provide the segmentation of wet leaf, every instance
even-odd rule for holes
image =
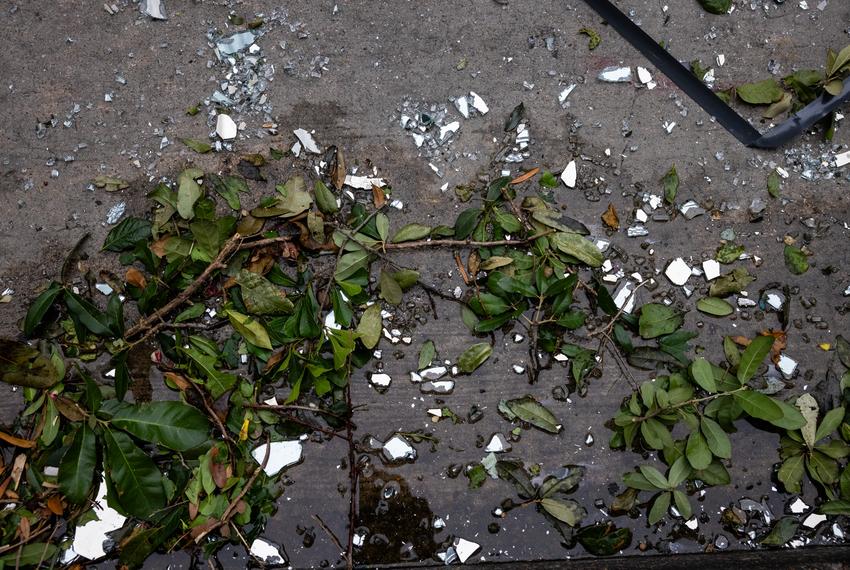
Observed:
[[[673,308],[661,304],[649,303],[641,307],[641,312],[639,320],[639,333],[642,338],[646,339],[650,339],[675,332],[683,324],[684,320],[683,314]]]
[[[152,225],[149,221],[133,217],[127,217],[111,229],[107,235],[102,249],[105,251],[118,252],[133,249],[139,241],[150,239],[152,235],[151,231]]]
[[[760,336],[753,339],[744,351],[741,357],[741,361],[738,367],[737,374],[738,380],[743,384],[747,383],[756,373],[761,365],[764,359],[770,351],[775,340],[773,336]]]
[[[692,431],[687,439],[686,448],[686,456],[688,461],[695,470],[701,470],[707,468],[710,464],[712,460],[712,454],[705,438],[700,431]]]
[[[260,322],[252,317],[233,310],[226,310],[227,315],[233,328],[249,342],[261,348],[269,349],[273,348],[268,334],[266,330]]]
[[[748,104],[757,105],[768,105],[778,101],[783,97],[783,92],[779,83],[776,79],[771,78],[758,82],[746,84],[737,87],[736,91],[739,98]]]
[[[196,303],[191,305],[186,309],[181,312],[175,317],[174,322],[179,323],[196,319],[205,313],[206,309],[205,305],[202,303]]]
[[[214,148],[209,143],[205,141],[187,138],[180,138],[181,142],[189,148],[193,150],[198,153],[203,154],[210,152]]]
[[[55,301],[57,297],[63,290],[61,284],[55,282],[51,282],[50,286],[44,291],[33,301],[28,310],[24,319],[23,330],[25,336],[31,337],[42,322],[46,314]]]
[[[403,296],[403,292],[401,287],[390,272],[386,270],[382,270],[379,278],[380,294],[380,298],[393,305],[398,305],[402,302]]]
[[[632,539],[632,533],[630,529],[626,528],[618,528],[611,522],[584,527],[576,535],[577,540],[587,552],[595,556],[612,556],[628,548]]]
[[[577,233],[565,232],[558,232],[549,237],[553,246],[560,251],[575,258],[593,268],[600,267],[604,260],[604,256],[595,243]]]
[[[159,401],[144,404],[126,405],[121,407],[112,415],[111,424],[128,432],[142,440],[177,451],[186,451],[203,445],[209,441],[210,424],[205,415],[191,405],[175,401]]]
[[[367,348],[372,349],[377,345],[381,335],[382,322],[380,305],[376,303],[371,305],[366,309],[361,317],[356,330],[363,344]]]
[[[103,433],[106,444],[105,462],[107,466],[105,470],[112,482],[118,502],[128,514],[147,520],[166,505],[166,497],[163,485],[163,475],[147,454],[137,447],[129,436],[121,432],[106,429]]]
[[[565,500],[550,498],[543,498],[539,503],[543,510],[555,518],[573,527],[577,526],[586,515],[586,510],[573,500]]]
[[[41,566],[43,563],[47,565],[54,566],[55,559],[59,552],[59,547],[53,544],[37,542],[38,543],[30,543],[12,551],[0,556],[0,568],[17,568]]]
[[[756,279],[750,275],[746,269],[742,267],[738,267],[731,272],[712,281],[709,290],[709,295],[713,297],[724,297],[734,293],[738,293],[742,291],[751,283]]]
[[[779,405],[770,398],[761,393],[749,390],[739,392],[735,392],[734,395],[735,400],[741,408],[745,412],[751,417],[771,422],[779,420],[783,417],[783,412]]]
[[[472,233],[478,223],[481,212],[479,208],[466,209],[458,215],[455,222],[454,229],[455,237],[458,239],[467,239]]]
[[[845,413],[845,406],[839,406],[829,411],[818,426],[815,436],[815,441],[819,441],[827,437],[839,428],[842,423]]]
[[[782,97],[777,101],[771,105],[762,113],[762,117],[769,119],[772,119],[791,110],[792,106],[793,97],[791,93],[783,93]]]
[[[0,339],[0,380],[8,384],[33,388],[43,389],[50,388],[61,380],[58,370],[49,357],[24,343],[6,339]]]
[[[95,435],[87,422],[83,422],[76,431],[72,443],[63,456],[59,466],[59,474],[58,478],[60,489],[67,500],[75,504],[81,504],[86,501],[93,487],[95,470],[97,465],[97,449]]]
[[[800,524],[795,517],[786,516],[781,518],[776,522],[768,535],[763,538],[759,543],[765,546],[782,546],[793,538]]]
[[[648,514],[648,523],[652,525],[656,524],[666,516],[670,506],[672,493],[668,492],[663,492],[657,496]]]
[[[436,356],[436,349],[433,341],[427,339],[423,344],[420,350],[418,361],[418,369],[421,370],[430,366]]]
[[[470,469],[465,472],[465,476],[469,479],[468,488],[472,490],[480,488],[487,480],[487,473],[485,468],[481,463],[477,463]]]
[[[745,247],[742,245],[737,245],[733,243],[726,243],[719,247],[715,255],[715,259],[722,264],[730,264],[738,260],[745,251]]]
[[[777,171],[773,170],[768,176],[767,181],[767,191],[771,197],[778,198],[780,194],[781,186],[781,177]]]
[[[734,307],[726,301],[722,299],[714,297],[706,297],[697,301],[696,306],[699,311],[714,316],[727,316],[734,312]]]
[[[782,463],[777,473],[777,477],[784,487],[787,493],[801,493],[801,482],[804,475],[805,464],[803,455],[796,455],[788,458]]]
[[[517,418],[549,433],[557,433],[561,430],[561,426],[554,415],[546,407],[541,404],[533,397],[529,395],[521,398],[503,401],[504,406]]]
[[[805,425],[800,429],[803,440],[810,449],[813,448],[817,440],[816,436],[819,406],[814,397],[806,392],[797,398],[795,405],[799,410],[805,421]]]
[[[700,5],[708,12],[719,15],[727,14],[732,5],[732,0],[699,0]]]
[[[224,198],[230,208],[236,211],[241,211],[241,203],[239,194],[250,192],[247,183],[243,178],[236,176],[228,176],[220,177],[214,174],[207,174],[205,178],[206,183],[217,193]]]
[[[613,205],[609,203],[608,207],[606,211],[602,216],[602,219],[606,226],[613,230],[617,230],[620,226],[620,222],[616,211]]]
[[[391,241],[393,243],[398,243],[410,241],[415,241],[423,239],[429,236],[432,228],[416,223],[412,223],[404,226],[394,235]]]
[[[818,508],[819,513],[827,515],[850,515],[850,500],[832,500],[825,503]]]
[[[192,219],[194,216],[194,207],[199,198],[203,195],[203,191],[196,180],[203,176],[203,172],[197,169],[191,168],[182,171],[178,177],[177,208],[178,214],[184,219]]]
[[[674,164],[661,180],[664,198],[668,204],[672,204],[675,200],[679,185],[679,177],[675,166]]]
[[[691,374],[697,384],[709,393],[713,393],[717,391],[717,387],[714,377],[713,367],[704,357],[697,357],[692,363],[690,368]]]
[[[294,305],[286,296],[285,292],[276,286],[263,276],[246,270],[241,270],[235,279],[241,288],[242,298],[246,309],[251,313],[257,315],[276,315],[291,314],[294,309]]]
[[[336,196],[333,193],[322,181],[317,180],[314,185],[314,192],[316,199],[316,203],[321,213],[330,214],[336,213],[339,209]]]
[[[530,499],[535,495],[536,491],[528,475],[521,462],[514,460],[499,460],[496,464],[496,468],[499,478],[512,484],[520,497],[524,499]]]
[[[727,459],[732,458],[732,452],[731,443],[727,435],[717,422],[707,416],[703,416],[700,420],[700,428],[705,438],[705,440],[712,454],[717,457]]]
[[[489,358],[493,351],[492,346],[488,343],[477,343],[466,349],[459,357],[457,361],[458,367],[462,373],[470,374],[479,367]]]
[[[837,335],[835,344],[836,352],[840,361],[845,367],[850,368],[850,344],[841,334]]]
[[[796,275],[801,275],[807,271],[809,267],[809,263],[806,254],[800,249],[794,246],[786,245],[784,249],[784,258],[786,267],[788,268],[790,272]]]
[[[517,128],[517,127],[522,120],[524,116],[525,112],[525,108],[523,103],[519,103],[512,111],[509,116],[506,120],[504,126],[504,131],[508,132],[512,131]]]

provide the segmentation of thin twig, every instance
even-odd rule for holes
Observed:
[[[190,380],[189,383],[197,392],[202,402],[207,413],[215,423],[221,433],[224,440],[229,443],[235,445],[234,441],[230,436],[227,430],[215,410],[208,403],[206,395],[195,382]]]
[[[268,238],[251,241],[245,241],[236,248],[236,251],[241,251],[247,249],[251,249],[268,245],[273,245],[275,244],[293,242],[293,236],[277,236],[279,237]]]
[[[341,552],[345,552],[345,549],[338,538],[335,534],[325,523],[318,514],[313,514],[312,517],[320,526],[330,537],[340,550]]]
[[[225,243],[215,260],[206,267],[202,274],[198,277],[177,296],[151,315],[141,320],[127,331],[124,338],[128,340],[138,335],[144,334],[136,343],[144,341],[156,330],[157,324],[161,323],[168,314],[190,299],[195,292],[210,278],[215,271],[226,267],[226,261],[234,252],[238,250],[242,241],[242,236],[237,233]]]
[[[625,311],[631,301],[636,295],[638,290],[643,286],[649,283],[648,278],[638,284],[634,289],[629,296],[604,328],[590,332],[588,336],[592,337],[602,333],[609,337],[615,324]]]
[[[339,247],[334,265],[334,273],[339,264],[340,260],[344,253],[345,247],[351,239],[363,247],[355,238],[356,234],[372,220],[384,207],[376,209],[359,224],[354,229],[352,233],[342,232],[345,238],[342,242]],[[334,282],[334,278],[331,274],[324,289],[322,298],[319,299],[323,306],[325,301],[329,301],[330,290]],[[335,224],[334,229],[340,229]]]
[[[428,240],[420,240],[397,243],[388,243],[384,244],[384,248],[388,250],[399,249],[410,249],[434,247],[485,247],[508,246],[517,246],[528,245],[537,239],[554,233],[554,230],[548,230],[523,239],[483,241],[461,240],[450,239]]]

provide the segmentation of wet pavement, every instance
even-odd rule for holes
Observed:
[[[129,214],[147,210],[144,194],[160,177],[172,178],[189,161],[209,171],[234,169],[240,154],[298,147],[299,157],[286,156],[262,171],[270,181],[281,181],[306,169],[311,147],[292,131],[307,129],[320,149],[336,144],[359,173],[384,178],[393,190],[392,229],[410,222],[451,224],[464,206],[454,189],[507,170],[512,177],[537,166],[558,176],[575,159],[576,188],[542,189],[567,215],[586,224],[594,238],[609,241],[610,290],[637,273],[657,284],[637,291],[638,304],[665,299],[688,310],[683,328],[700,332],[694,343],[718,360],[723,335],[745,335],[780,326],[777,313],[738,301],[731,317],[711,318],[693,308],[709,287],[703,275],[688,275],[685,286],[674,285],[664,271],[675,258],[699,269],[731,233],[750,257],[740,263],[758,278],[748,291],[787,286],[791,322],[785,354],[800,364],[786,380],[788,394],[808,391],[828,400],[836,393],[826,373],[837,366],[835,353],[818,347],[848,330],[848,272],[846,250],[850,219],[849,170],[833,163],[850,141],[842,121],[831,144],[816,132],[775,153],[744,149],[578,2],[292,2],[284,8],[265,2],[164,3],[168,20],[152,20],[127,1],[81,7],[71,2],[6,2],[2,7],[0,64],[5,80],[0,96],[0,189],[7,203],[0,217],[0,290],[11,289],[9,302],[0,304],[0,328],[12,337],[38,284],[56,274],[67,252],[86,231],[101,244],[109,211],[123,202]],[[401,432],[417,451],[413,461],[387,463],[380,452],[360,454],[355,559],[363,565],[437,563],[456,537],[478,544],[467,563],[549,560],[590,556],[579,546],[566,550],[556,529],[532,507],[494,515],[505,499],[517,499],[510,484],[492,479],[472,490],[464,467],[481,461],[494,433],[508,436],[515,427],[496,411],[501,400],[533,395],[563,423],[559,434],[524,428],[505,454],[547,473],[566,465],[583,465],[587,472],[574,496],[588,511],[587,523],[612,520],[635,535],[621,555],[750,550],[775,519],[789,513],[795,498],[780,492],[771,476],[779,437],[738,422],[729,486],[693,490],[696,524],[669,518],[657,529],[646,524],[646,508],[611,519],[610,502],[625,489],[620,475],[644,460],[637,453],[610,450],[607,424],[634,383],[652,378],[650,372],[622,367],[608,353],[582,395],[569,386],[568,366],[553,360],[532,386],[528,382],[529,339],[496,331],[494,355],[472,375],[457,376],[450,394],[427,394],[411,379],[422,343],[433,340],[439,359],[453,362],[475,339],[464,326],[458,303],[414,289],[384,324],[401,341],[382,339],[377,358],[352,377],[355,438],[367,446],[371,435],[382,443]],[[839,1],[802,3],[747,0],[728,17],[707,16],[695,2],[660,3],[638,0],[621,6],[682,59],[713,67],[717,87],[726,87],[822,64],[826,48],[849,44],[850,8]],[[346,442],[317,435],[304,444],[304,460],[283,473],[284,492],[263,536],[282,546],[292,567],[344,566],[339,546],[348,534],[350,480]],[[464,284],[450,252],[397,253],[399,263],[420,270],[423,281],[450,299]],[[695,217],[654,203],[663,193],[660,179],[674,164],[680,177],[677,205],[693,200],[706,212]],[[798,544],[843,544],[850,528],[845,517],[802,530]],[[811,269],[801,277],[790,274],[782,258],[786,235],[809,245]],[[239,132],[230,142],[208,137],[219,126],[211,109],[223,95]],[[245,28],[238,19],[266,21],[233,55],[218,40]],[[596,76],[610,66],[629,66],[638,80],[624,83],[601,82]],[[129,187],[112,193],[90,185],[98,174],[128,181]],[[504,121],[519,103],[525,104],[524,129],[505,134]],[[778,165],[787,173],[778,199],[768,196],[766,179]],[[721,521],[721,510],[732,506],[746,510],[743,523],[733,528]],[[218,555],[224,567],[244,567],[245,553],[238,549]],[[621,230],[608,230],[600,218],[611,203],[619,214]],[[179,141],[185,137],[221,147],[201,156]],[[464,421],[434,420],[427,410],[447,407]],[[603,41],[590,52],[582,27],[597,29]],[[369,383],[369,373],[388,374],[392,383],[380,391]],[[424,112],[438,127],[420,141],[418,128]],[[19,409],[12,398],[1,405],[7,419]],[[637,66],[647,66],[655,86],[638,78]],[[815,504],[811,485],[802,498],[808,508]],[[255,198],[273,185],[251,184]]]

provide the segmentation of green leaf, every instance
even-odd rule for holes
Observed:
[[[704,357],[697,357],[692,363],[690,368],[691,374],[697,384],[709,393],[713,393],[717,391],[717,387],[714,377],[713,367]]]
[[[657,496],[648,514],[648,523],[653,526],[665,517],[669,509],[671,501],[671,492],[663,492]]]
[[[174,320],[175,323],[179,323],[192,320],[197,318],[204,314],[206,308],[203,303],[194,303],[177,315]]]
[[[472,490],[480,488],[487,480],[487,472],[485,468],[481,463],[477,463],[469,470],[465,471],[464,475],[469,479],[468,488]]]
[[[673,496],[676,508],[684,519],[687,520],[691,518],[693,513],[691,504],[683,491],[675,490],[673,492]]]
[[[194,139],[186,138],[181,138],[180,141],[189,148],[193,150],[198,153],[203,154],[210,152],[214,148],[207,142],[203,141]]]
[[[334,272],[334,278],[338,283],[342,283],[359,271],[367,267],[372,253],[364,249],[359,250],[347,253],[341,256]]]
[[[375,216],[375,225],[380,241],[385,242],[389,235],[389,219],[386,215],[380,212]]]
[[[672,204],[675,200],[679,185],[679,179],[675,165],[673,165],[667,173],[663,177],[661,180],[664,198],[668,204]]]
[[[802,275],[809,269],[809,263],[806,254],[801,249],[788,245],[786,245],[784,249],[784,258],[786,267],[788,268],[790,272],[796,275]]]
[[[760,541],[760,544],[766,546],[782,546],[793,538],[800,524],[798,520],[794,517],[787,516],[779,519],[774,525],[769,534]]]
[[[818,508],[819,513],[827,515],[850,515],[850,500],[833,500],[825,503]]]
[[[0,380],[8,384],[32,388],[43,389],[52,387],[62,379],[58,370],[50,358],[37,349],[31,347],[25,343],[0,338]]]
[[[423,344],[419,352],[418,369],[421,370],[430,366],[436,356],[436,348],[432,340],[426,340]]]
[[[737,372],[737,378],[742,384],[747,383],[756,374],[764,359],[770,351],[775,340],[773,336],[760,335],[753,339],[743,352]]]
[[[397,243],[420,240],[429,236],[431,231],[431,227],[416,223],[412,223],[406,225],[396,232],[391,241],[393,243]]]
[[[638,467],[641,474],[645,477],[647,481],[657,489],[661,490],[670,488],[668,480],[659,470],[652,466],[648,465],[641,465]]]
[[[601,266],[604,260],[604,256],[595,243],[589,240],[580,234],[568,232],[558,232],[549,237],[553,246],[560,251],[575,258],[589,266],[595,268]]]
[[[780,400],[772,400],[779,406],[783,413],[783,417],[778,420],[774,420],[769,423],[787,430],[801,429],[807,423],[798,409]]]
[[[371,349],[375,347],[380,339],[382,326],[381,309],[379,304],[375,303],[367,308],[362,315],[358,324],[356,331],[365,347]]]
[[[59,552],[59,547],[53,544],[40,542],[26,544],[18,549],[14,549],[0,557],[0,568],[16,568],[32,566],[42,567],[44,565],[55,567],[55,559]]]
[[[586,510],[573,500],[565,500],[550,498],[543,498],[539,503],[543,510],[558,520],[568,525],[573,527],[577,526],[586,515]]]
[[[736,90],[738,97],[746,103],[754,105],[768,105],[780,100],[783,96],[783,92],[779,82],[775,79],[771,78],[758,82],[746,84],[739,86]]]
[[[800,430],[804,442],[810,449],[813,448],[817,440],[815,436],[817,429],[817,423],[819,412],[819,405],[815,398],[808,393],[804,393],[796,399],[795,405],[799,410],[805,421],[805,423]]]
[[[466,349],[458,358],[457,365],[462,373],[470,374],[479,367],[489,358],[493,351],[493,347],[488,343],[477,343]]]
[[[699,0],[700,5],[708,12],[719,15],[727,14],[731,8],[732,4],[732,0]]]
[[[197,368],[203,373],[204,377],[201,383],[205,385],[213,399],[217,399],[233,387],[237,379],[235,375],[222,372],[215,368],[216,360],[216,356],[210,356],[192,348],[180,350],[189,357]]]
[[[781,465],[777,473],[778,478],[788,493],[801,493],[801,483],[804,473],[804,455],[797,455],[787,458]]]
[[[707,468],[710,464],[712,460],[712,454],[707,443],[705,438],[700,431],[692,431],[687,439],[686,450],[686,455],[689,462],[695,470],[701,470]]]
[[[745,247],[743,245],[739,245],[732,243],[727,243],[720,246],[717,250],[715,255],[715,259],[722,264],[730,264],[738,260],[745,251]]]
[[[133,249],[137,242],[151,238],[152,235],[151,230],[152,226],[151,222],[140,218],[132,217],[127,217],[109,231],[104,241],[103,250],[105,251],[118,252]]]
[[[814,441],[819,441],[825,438],[834,432],[842,423],[845,413],[845,409],[842,405],[829,411],[818,426]]]
[[[559,185],[557,176],[549,171],[545,171],[541,176],[538,182],[540,186],[547,188],[555,188]]]
[[[696,307],[699,311],[714,316],[722,317],[734,313],[734,307],[726,301],[722,299],[714,297],[708,297],[697,300]]]
[[[87,329],[95,335],[107,337],[112,336],[112,332],[106,323],[106,315],[100,311],[88,301],[68,290],[65,290],[65,300],[69,313],[83,325]]]
[[[192,219],[194,216],[194,205],[203,194],[203,190],[195,180],[203,176],[203,172],[197,169],[191,168],[185,170],[178,175],[177,210],[179,215],[184,219]]]
[[[246,182],[243,178],[235,176],[228,176],[222,177],[212,174],[206,174],[205,180],[227,203],[230,208],[236,211],[241,211],[241,202],[239,197],[239,193],[246,193],[250,191]]]
[[[158,511],[165,507],[166,497],[162,482],[163,475],[147,454],[137,447],[129,436],[123,433],[106,429],[103,434],[106,442],[105,469],[113,485],[118,503],[127,513],[142,519],[149,519]]]
[[[31,337],[42,321],[44,317],[63,289],[62,285],[56,282],[51,282],[50,286],[35,299],[30,306],[26,314],[23,325],[24,336]]]
[[[731,443],[726,433],[716,421],[706,416],[702,416],[700,420],[700,428],[710,451],[715,456],[720,458],[729,459],[732,457],[732,452]]]
[[[521,398],[503,401],[500,404],[500,408],[504,407],[514,416],[525,422],[550,433],[557,433],[561,430],[561,426],[551,411],[537,401],[534,397],[528,395]]]
[[[261,348],[269,349],[273,348],[268,334],[266,330],[260,322],[249,316],[230,309],[226,311],[231,324],[235,330],[245,338],[250,343]]]
[[[781,177],[777,171],[773,170],[768,176],[767,181],[767,190],[770,196],[774,198],[778,198],[780,194],[781,188]]]
[[[322,181],[317,180],[314,185],[314,192],[317,206],[322,213],[329,214],[335,214],[339,209],[336,196],[333,193]]]
[[[295,310],[292,301],[287,298],[286,293],[261,275],[242,269],[236,277],[236,281],[241,286],[242,299],[248,312],[257,315],[277,315],[290,314]]]
[[[580,35],[581,34],[587,35],[589,38],[588,47],[589,51],[593,51],[597,47],[598,47],[602,40],[600,35],[596,31],[591,28],[584,27],[579,30]]]
[[[482,210],[478,208],[466,209],[458,215],[454,227],[455,238],[460,239],[466,239],[470,236],[477,225]]]
[[[674,461],[668,474],[668,483],[671,488],[677,487],[686,480],[692,471],[685,457],[683,456]]]
[[[831,66],[828,67],[827,72],[827,76],[834,76],[842,72],[850,63],[850,46],[845,46],[835,57]]]
[[[746,269],[742,267],[738,267],[728,274],[722,276],[712,281],[709,290],[709,295],[713,297],[724,297],[734,293],[738,293],[742,291],[751,283],[756,279],[750,275]]]
[[[93,487],[94,475],[97,464],[97,451],[95,435],[87,422],[82,422],[74,435],[72,443],[62,458],[59,467],[59,482],[60,490],[68,501],[75,504],[81,504],[86,501]]]
[[[209,442],[210,425],[205,415],[191,405],[175,401],[159,401],[148,403],[123,406],[112,417],[111,424],[132,434],[140,439],[177,451],[187,451]]]
[[[735,400],[746,413],[751,417],[764,420],[770,422],[781,419],[783,415],[782,409],[770,398],[761,393],[750,390],[733,393]]]
[[[380,297],[392,305],[399,305],[402,301],[403,297],[403,293],[402,289],[391,273],[385,270],[382,270],[379,277]]]
[[[659,489],[654,484],[650,483],[644,475],[640,473],[632,471],[623,475],[623,481],[628,487],[639,490],[648,491],[656,491]]]
[[[683,324],[684,320],[683,314],[672,308],[661,304],[649,303],[641,307],[641,312],[639,320],[639,333],[642,338],[647,339],[654,338],[674,332]]]
[[[613,523],[609,522],[606,524],[596,524],[584,527],[578,532],[576,537],[578,541],[586,551],[595,556],[609,556],[614,555],[626,549],[630,545],[632,538],[632,531],[627,528],[618,528]]]

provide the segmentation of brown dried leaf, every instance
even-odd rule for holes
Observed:
[[[197,504],[190,502],[188,506],[189,516],[190,520],[194,520],[197,516],[199,511],[199,507]]]
[[[606,211],[601,217],[603,221],[609,228],[614,230],[618,230],[620,226],[620,222],[616,211],[613,205],[610,202]]]
[[[458,270],[465,284],[469,285],[469,276],[464,265],[462,261],[459,253],[455,252],[454,257]]]
[[[331,174],[332,182],[334,186],[338,191],[341,190],[344,185],[346,170],[344,155],[342,150],[338,148],[336,155],[336,159],[333,170]]]
[[[381,209],[385,205],[386,201],[386,197],[384,191],[379,187],[374,185],[372,186],[373,202],[376,209]]]
[[[16,447],[29,449],[35,446],[36,442],[34,441],[23,439],[6,433],[0,430],[0,439]]]
[[[142,272],[135,268],[132,267],[127,270],[125,277],[125,282],[130,285],[131,285],[140,289],[144,289],[147,284],[145,276]]]
[[[535,167],[510,181],[511,185],[517,185],[522,183],[530,179],[536,175],[540,171],[540,167]]]
[[[183,375],[172,372],[165,372],[165,378],[169,381],[173,383],[180,391],[184,391],[188,390],[191,386],[191,382]]]
[[[82,421],[86,419],[86,415],[76,402],[61,396],[59,396],[54,399],[54,404],[61,415],[70,421]]]
[[[47,508],[55,515],[60,516],[64,513],[64,505],[59,495],[51,495],[48,499],[46,503]]]
[[[22,542],[26,542],[30,539],[31,533],[31,528],[30,523],[28,518],[24,516],[20,518],[18,531]]]
[[[480,270],[481,260],[478,250],[473,250],[469,255],[468,259],[467,266],[469,270],[469,274],[474,277],[477,275]]]
[[[167,242],[171,239],[171,235],[164,235],[152,243],[149,247],[150,251],[159,258],[165,257],[166,252],[165,247]]]

